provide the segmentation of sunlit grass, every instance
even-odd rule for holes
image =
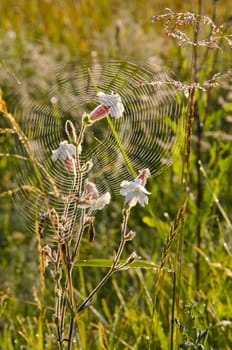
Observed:
[[[37,89],[46,91],[46,80],[49,76],[49,67],[57,64],[60,60],[85,59],[95,50],[99,56],[108,57],[120,55],[146,59],[155,55],[155,62],[172,62],[179,80],[188,78],[188,60],[183,60],[185,50],[172,46],[171,41],[157,33],[161,26],[150,25],[149,17],[164,11],[165,7],[196,10],[196,1],[185,3],[166,1],[161,5],[159,1],[105,1],[77,1],[2,1],[0,6],[2,30],[0,56],[1,87],[7,99],[9,110],[13,110],[18,101],[35,100]],[[201,160],[207,176],[203,176],[201,189],[204,193],[200,207],[196,199],[199,194],[197,175],[197,128],[194,124],[191,160],[189,174],[188,203],[184,227],[183,254],[180,297],[174,336],[176,350],[179,343],[192,342],[196,339],[196,332],[208,329],[208,337],[204,344],[205,349],[228,350],[232,347],[231,317],[232,313],[231,297],[232,283],[231,236],[231,141],[229,137],[221,139],[213,136],[210,132],[216,131],[229,136],[231,132],[230,108],[227,102],[231,91],[229,83],[225,82],[220,88],[204,95],[196,94],[200,116],[208,115],[201,141]],[[167,238],[181,204],[183,192],[182,185],[183,154],[180,154],[172,168],[150,183],[152,209],[155,213],[153,218],[146,209],[132,216],[131,228],[138,233],[131,247],[137,250],[143,261],[137,262],[128,270],[114,276],[97,297],[94,305],[80,315],[79,326],[80,339],[83,349],[170,349],[172,317],[173,289],[173,273],[179,252],[178,233],[168,250],[164,268],[157,286],[157,269],[160,265]],[[5,350],[18,349],[43,349],[42,333],[45,339],[46,349],[54,349],[55,339],[53,334],[51,281],[47,272],[45,297],[41,302],[47,311],[46,318],[42,318],[32,287],[40,288],[36,238],[26,232],[22,218],[18,217],[6,196],[15,183],[11,164],[14,160],[4,156],[9,147],[14,154],[14,144],[11,140],[9,130],[11,126],[4,121],[1,114],[0,169],[2,199],[0,216],[1,242],[0,346]],[[82,301],[94,287],[110,264],[109,256],[118,241],[117,223],[120,212],[116,204],[113,211],[107,211],[99,215],[96,241],[93,246],[85,237],[81,258],[76,267],[75,277],[80,287],[74,292]],[[206,61],[208,65],[201,75],[202,81],[216,63],[219,71],[223,72],[228,61],[228,53],[224,50],[223,55],[215,54],[214,59]],[[217,2],[217,20],[221,23],[227,19],[227,7]],[[216,2],[208,2],[204,6],[205,13],[211,15]],[[200,260],[200,273],[196,283],[196,260]],[[201,248],[196,238],[198,228],[201,233]]]

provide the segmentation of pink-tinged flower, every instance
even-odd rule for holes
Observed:
[[[97,106],[92,112],[91,112],[89,116],[91,121],[94,122],[98,120],[102,119],[108,115],[110,110],[110,107],[102,105]]]
[[[70,172],[74,172],[75,167],[75,163],[74,159],[76,155],[76,147],[72,144],[68,144],[68,141],[64,141],[60,142],[59,146],[56,150],[52,150],[52,157],[51,157],[53,161],[57,161],[59,159],[63,162],[65,169]],[[81,147],[79,146],[78,152],[81,153]]]
[[[95,184],[91,182],[87,181],[86,183],[85,194],[86,198],[90,199],[91,201],[92,199],[97,200],[99,197],[99,193]]]
[[[87,181],[84,193],[81,198],[79,203],[79,207],[84,209],[85,208],[90,208],[93,210],[102,210],[105,206],[105,205],[109,204],[111,197],[110,193],[108,192],[102,195],[99,195],[99,193],[94,183]]]
[[[141,171],[140,170],[138,177],[133,181],[124,181],[122,182],[120,188],[121,186],[120,194],[125,197],[125,205],[132,207],[136,205],[138,202],[141,206],[145,206],[148,202],[148,198],[147,196],[151,193],[146,190],[145,186],[147,181],[147,179],[150,175],[150,173],[149,169],[145,169]]]
[[[106,94],[105,93],[100,91],[97,95],[98,99],[101,104],[94,109],[90,114],[89,117],[92,122],[94,122],[103,118],[107,116],[106,115],[110,114],[111,117],[116,119],[121,117],[124,111],[124,108],[120,95],[116,93]]]
[[[110,95],[100,91],[97,95],[99,99],[99,102],[104,106],[110,107],[109,114],[112,116],[110,117],[116,118],[116,119],[121,117],[124,111],[124,108],[120,95],[116,93],[112,92]]]
[[[63,160],[63,162],[64,166],[67,171],[71,173],[75,172],[74,171],[75,165],[74,159],[70,156],[68,154],[65,160]]]

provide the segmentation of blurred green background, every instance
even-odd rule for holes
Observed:
[[[61,63],[90,61],[94,58],[130,58],[146,62],[152,61],[173,71],[177,80],[187,84],[191,83],[191,59],[193,52],[192,46],[178,47],[174,39],[166,35],[161,22],[152,23],[151,16],[164,13],[166,7],[178,12],[201,10],[203,15],[208,16],[219,26],[224,23],[223,35],[231,35],[232,9],[230,0],[187,1],[169,0],[110,0],[23,1],[0,0],[0,88],[10,111],[36,100],[36,96],[49,89],[49,75],[56,65]],[[208,329],[208,337],[204,344],[204,349],[225,350],[232,349],[232,294],[231,227],[232,174],[231,134],[232,126],[232,88],[230,75],[226,75],[218,84],[204,92],[200,90],[196,92],[196,105],[197,115],[193,125],[193,140],[189,175],[188,204],[183,233],[178,235],[168,253],[168,266],[176,271],[181,280],[177,283],[179,299],[176,314],[175,348],[184,343],[189,348],[198,349],[197,332]],[[164,272],[156,290],[157,274],[154,270],[132,269],[116,275],[100,293],[92,310],[84,312],[79,323],[82,349],[170,349],[171,318],[173,295],[173,273]],[[38,304],[35,291],[40,286],[37,253],[37,239],[26,229],[24,220],[17,209],[20,203],[13,205],[14,197],[2,194],[0,200],[0,349],[43,349],[38,347]],[[134,250],[144,259],[159,264],[170,228],[180,207],[183,190],[181,183],[183,160],[181,153],[172,166],[158,177],[149,181],[149,189],[152,193],[150,200],[155,217],[151,217],[147,208],[134,210],[129,226],[138,234],[128,248],[128,254]],[[98,215],[97,237],[94,245],[84,239],[81,257],[111,258],[117,242],[121,203],[115,203]],[[198,82],[203,83],[217,73],[226,74],[231,67],[231,42],[221,39],[219,49],[198,47]],[[0,194],[14,188],[14,161],[5,155],[14,147],[13,136],[2,129],[10,127],[0,114]],[[52,325],[53,294],[48,272],[47,277],[47,321],[44,325],[44,349],[55,349]],[[100,269],[78,269],[76,279],[80,292],[83,296],[94,287],[104,272]],[[207,180],[199,171],[197,164],[200,158],[207,173]],[[208,30],[202,25],[201,36],[208,35]],[[190,31],[187,26],[181,30]]]

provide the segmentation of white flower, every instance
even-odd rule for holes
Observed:
[[[110,113],[111,117],[116,118],[116,119],[121,117],[124,111],[124,107],[120,96],[119,94],[113,92],[110,94],[105,94],[105,93],[100,91],[97,95],[100,103],[104,106],[109,107],[109,115]]]
[[[122,181],[121,186],[120,194],[125,197],[125,204],[131,207],[135,206],[138,202],[143,207],[148,203],[148,199],[147,195],[151,193],[146,190],[145,186],[147,181],[148,176],[150,176],[150,174],[149,169],[145,169],[141,171],[140,170],[139,176],[133,181]]]
[[[76,155],[76,147],[72,144],[68,144],[68,141],[65,140],[65,141],[60,142],[59,146],[56,150],[52,150],[52,155],[51,157],[53,161],[57,161],[59,158],[63,163],[65,168],[70,172],[74,172],[75,164],[74,159]],[[81,146],[79,146],[78,151],[79,155],[81,152]]]
[[[148,198],[146,195],[151,193],[146,190],[144,186],[141,185],[139,180],[136,180],[131,182],[127,181],[122,181],[121,186],[120,194],[126,197],[125,200],[125,204],[126,204],[131,207],[135,206],[138,202],[141,206],[145,206],[148,202]]]
[[[59,146],[56,150],[52,150],[52,157],[51,157],[53,161],[60,159],[63,161],[69,156],[70,157],[75,156],[76,152],[76,147],[72,144],[68,144],[68,141],[64,141],[60,142]]]
[[[81,198],[78,206],[81,208],[90,208],[93,210],[102,210],[105,206],[106,205],[110,203],[111,196],[109,192],[107,192],[104,194],[100,196],[95,184],[91,182],[87,181],[86,184],[85,191]]]
[[[111,199],[111,196],[109,192],[107,192],[102,195],[96,200],[92,200],[91,207],[94,210],[102,210],[105,206],[109,204]]]

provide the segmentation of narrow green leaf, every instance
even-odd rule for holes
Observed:
[[[84,260],[80,260],[75,263],[75,266],[78,267],[105,267],[110,268],[112,265],[112,260],[108,259],[88,259]],[[128,267],[133,268],[155,269],[157,270],[161,267],[160,266],[149,261],[145,261],[139,260],[141,261],[136,261],[129,265],[128,266]],[[126,262],[126,259],[123,259],[119,261],[119,264],[122,264]],[[167,270],[170,272],[172,271]]]

